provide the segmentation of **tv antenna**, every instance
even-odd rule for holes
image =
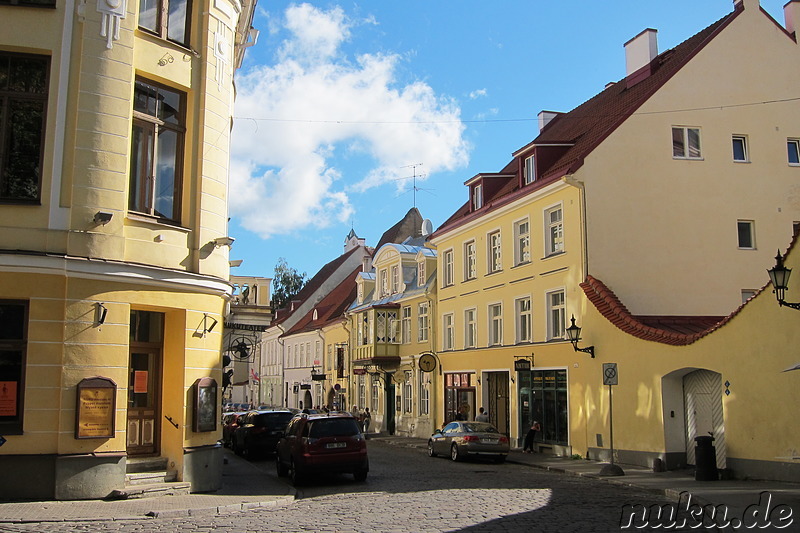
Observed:
[[[423,165],[423,163],[419,163],[415,164],[410,164],[399,168],[412,168],[413,172],[412,176],[408,176],[396,179],[399,180],[405,180],[412,179],[413,203],[413,207],[417,208],[416,207],[416,193],[419,191],[424,191],[428,192],[430,190],[428,189],[421,188],[416,185],[416,181],[417,177],[421,178],[425,176],[423,173],[417,174],[416,168]]]

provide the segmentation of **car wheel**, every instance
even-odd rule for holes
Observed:
[[[435,453],[434,448],[433,441],[429,440],[428,443],[428,453],[429,457],[436,457],[437,454]]]
[[[277,453],[276,456],[276,470],[277,474],[279,477],[283,477],[287,476],[288,472],[288,469],[285,464],[281,461],[280,457]]]
[[[500,464],[504,463],[506,459],[506,456],[502,455],[498,455],[494,460],[495,463]]]
[[[299,472],[293,459],[292,459],[290,463],[290,469],[289,474],[291,481],[293,485],[297,486],[302,484],[304,480],[304,476]]]
[[[368,470],[366,469],[362,469],[355,471],[353,474],[355,481],[360,482],[362,482],[366,480],[368,474]]]
[[[451,445],[451,454],[450,454],[452,461],[460,461],[461,457],[460,453],[456,444]]]

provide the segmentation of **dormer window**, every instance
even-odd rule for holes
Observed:
[[[364,288],[363,283],[358,283],[357,286],[357,300],[359,304],[363,303],[364,297]]]
[[[418,286],[424,286],[426,282],[426,268],[425,261],[424,259],[418,263]]]
[[[380,293],[382,297],[389,294],[388,273],[387,269],[382,269],[380,272]]]
[[[391,290],[393,294],[399,292],[400,288],[399,271],[399,266],[395,265],[391,267]]]
[[[473,188],[472,199],[472,205],[473,211],[479,209],[483,206],[483,202],[482,185],[477,183]]]
[[[524,163],[523,176],[523,181],[525,185],[529,184],[534,182],[536,178],[535,169],[534,156],[532,155],[525,159]]]

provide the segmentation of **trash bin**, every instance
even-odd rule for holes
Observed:
[[[698,481],[714,481],[719,479],[718,469],[716,463],[716,452],[713,444],[714,436],[697,436],[694,440],[696,441],[695,454],[695,479]]]

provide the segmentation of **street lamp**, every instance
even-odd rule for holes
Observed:
[[[788,281],[791,273],[791,269],[784,266],[783,259],[779,250],[776,256],[776,264],[773,268],[768,270],[768,273],[779,305],[789,307],[800,311],[800,303],[793,303],[784,301],[785,292],[788,287]]]
[[[594,351],[594,346],[590,346],[583,348],[578,348],[578,342],[580,341],[580,337],[581,327],[576,325],[574,315],[571,318],[571,326],[565,329],[568,337],[573,346],[575,352],[580,352],[589,353],[592,358],[595,358]]]

